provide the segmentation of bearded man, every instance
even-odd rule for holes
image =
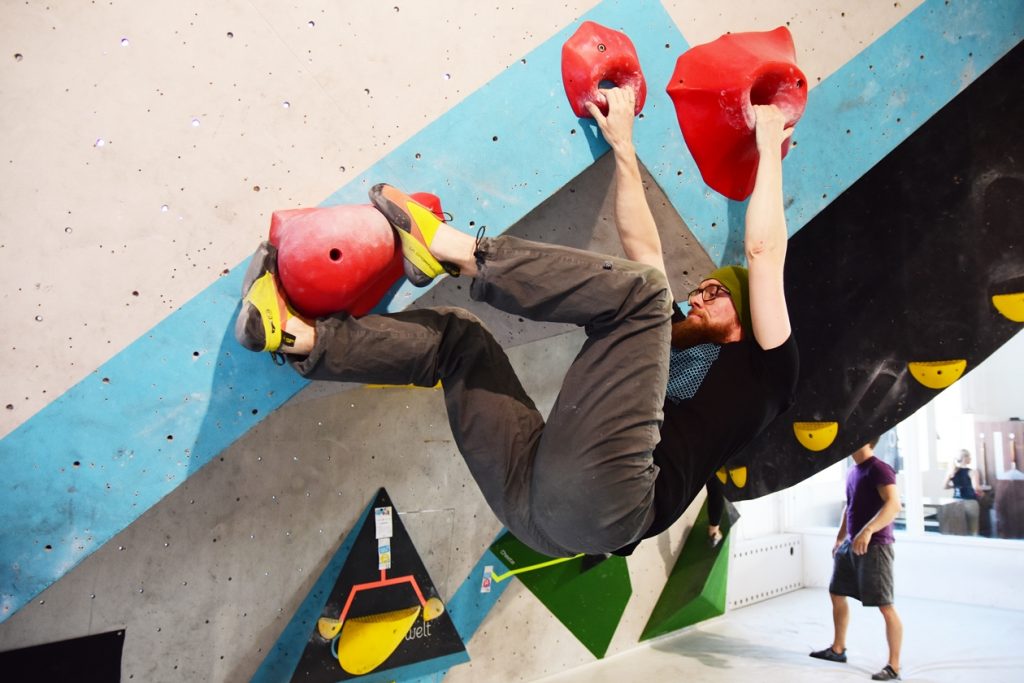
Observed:
[[[748,211],[746,243],[750,272],[734,267],[717,271],[688,296],[690,311],[686,316],[673,304],[657,228],[644,194],[632,141],[634,98],[632,90],[602,90],[610,108],[607,116],[589,106],[616,158],[616,225],[627,259],[504,236],[475,238],[452,227],[400,190],[384,184],[371,188],[370,200],[401,241],[407,278],[420,287],[445,274],[471,276],[470,297],[526,319],[580,324],[588,336],[565,376],[556,402],[545,421],[522,387],[502,348],[476,317],[462,308],[438,307],[359,317],[342,314],[306,321],[290,308],[276,275],[276,251],[265,242],[255,253],[243,283],[243,304],[236,323],[236,338],[248,349],[285,355],[294,369],[309,379],[442,387],[453,437],[482,493],[498,519],[521,541],[549,557],[630,552],[642,539],[660,533],[679,517],[716,469],[766,426],[787,404],[795,383],[797,361],[781,283],[787,236],[781,202],[781,145],[789,134],[776,107],[755,107],[762,160]],[[690,396],[666,399],[670,345],[683,353],[673,364],[683,371],[676,379]]]
[[[782,112],[774,105],[752,105],[760,161],[746,213],[744,243],[749,269],[732,264],[715,270],[687,295],[688,312],[684,314],[678,303],[674,304],[668,381],[660,439],[653,452],[652,462],[659,470],[655,481],[652,523],[639,539],[613,552],[630,555],[640,540],[660,534],[679,518],[708,481],[714,483],[714,474],[791,404],[798,373],[798,350],[792,334],[785,298],[783,274],[788,235],[782,201],[782,144],[791,135]],[[637,225],[624,233],[634,239],[622,239],[628,257],[641,260],[645,251],[638,236],[657,231],[645,198],[632,143],[632,93],[620,88],[606,93],[610,106],[607,118],[595,107],[590,108],[616,158],[616,221],[621,224],[650,223],[646,229]]]

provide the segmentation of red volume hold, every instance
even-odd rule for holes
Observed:
[[[598,92],[598,88],[614,86],[633,89],[635,93],[635,114],[640,114],[646,98],[647,87],[633,42],[625,34],[590,21],[585,21],[562,47],[562,77],[566,95],[576,117],[591,117],[584,104],[589,101],[595,103],[607,115],[607,104]]]
[[[278,250],[278,274],[289,301],[303,316],[316,317],[345,311],[358,317],[372,310],[403,274],[402,255],[400,245],[387,221],[379,211],[370,205],[342,205],[277,211],[272,216],[269,240]],[[443,219],[440,201],[435,195],[425,193],[411,195]]]
[[[786,27],[780,27],[772,31],[727,34],[709,43],[693,47],[679,57],[667,91],[673,102],[684,139],[706,184],[729,199],[743,200],[752,192],[759,159],[756,147],[753,105],[773,104],[779,107],[787,118],[786,127],[792,127],[801,117],[807,101],[807,83],[804,75],[795,63],[796,59],[792,36]],[[783,143],[782,156],[788,154],[789,139]]]

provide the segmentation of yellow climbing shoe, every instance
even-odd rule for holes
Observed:
[[[243,281],[242,296],[242,306],[235,323],[235,337],[240,344],[249,350],[277,354],[282,346],[294,345],[295,337],[283,329],[290,318],[298,315],[291,307],[284,296],[276,275],[276,247],[264,241],[253,255]]]
[[[459,270],[456,266],[439,262],[432,254],[429,248],[438,228],[442,223],[432,211],[393,186],[385,184],[376,184],[369,192],[370,201],[387,219],[397,233],[401,241],[404,259],[405,275],[414,285],[420,287],[426,286],[438,276],[447,273],[453,276],[458,276]]]

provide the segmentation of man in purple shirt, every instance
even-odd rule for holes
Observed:
[[[878,606],[885,621],[889,655],[887,666],[872,676],[872,680],[899,680],[899,660],[902,637],[902,623],[893,605],[893,584],[894,540],[892,523],[901,508],[893,468],[873,456],[876,438],[851,455],[856,465],[847,473],[846,500],[839,530],[833,550],[834,568],[829,590],[833,609],[834,639],[830,647],[810,653],[811,657],[838,662],[847,662],[845,640],[849,617],[847,595],[860,600],[864,606]]]

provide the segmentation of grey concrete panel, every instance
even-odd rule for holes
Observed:
[[[440,390],[405,387],[357,387],[315,400],[291,404],[272,415],[0,627],[0,649],[10,649],[119,628],[126,629],[123,676],[148,681],[179,680],[244,681],[250,677],[378,488],[386,485],[438,590],[449,599],[500,529],[452,442]],[[512,360],[541,410],[550,409],[561,375],[582,342],[581,332],[558,336],[555,343],[526,344],[513,351]]]

